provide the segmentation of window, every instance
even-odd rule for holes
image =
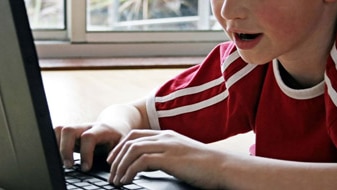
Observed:
[[[184,56],[205,55],[218,43],[225,40],[225,36],[211,13],[210,4],[209,0],[66,0],[25,0],[29,16],[35,39],[38,40],[37,44],[40,57],[88,57],[93,56],[97,57],[124,56]]]
[[[224,35],[218,30],[220,29],[211,13],[210,4],[210,0],[87,0],[87,5],[86,26],[87,36],[86,40],[94,42],[104,42],[108,41],[117,42],[193,42],[199,41],[200,42],[219,41],[219,39],[223,39]]]
[[[51,29],[65,29],[65,26],[64,1],[54,0],[25,0],[27,11],[29,17],[31,28],[36,30]]]
[[[216,25],[214,20],[211,16],[210,4],[209,1],[201,0],[202,1],[194,0],[115,0],[89,0],[87,3],[87,30],[90,31],[170,31],[203,30],[212,30],[214,25]]]
[[[66,37],[66,33],[65,2],[62,0],[25,0],[27,12],[31,27],[33,29],[34,33],[33,33],[36,39],[47,40],[64,40]]]

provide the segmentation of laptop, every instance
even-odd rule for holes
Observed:
[[[84,189],[94,189],[94,181],[99,179],[106,182],[109,173],[103,170],[96,170],[92,172],[76,174],[76,168],[68,170],[64,169],[60,157],[51,121],[43,85],[35,47],[26,12],[24,0],[0,0],[0,16],[1,20],[0,35],[0,155],[0,189],[12,190],[25,189],[33,190],[37,189],[49,190],[75,189],[79,188],[70,184],[64,179],[69,178],[68,174],[72,174],[72,177],[82,177],[88,175],[92,177],[91,185]],[[193,188],[166,174],[160,171],[156,171],[151,173],[145,172],[139,174],[131,185],[120,187],[123,189],[152,189],[156,190],[167,189],[171,190],[180,189],[193,189]],[[111,189],[115,188],[107,183],[104,188]]]

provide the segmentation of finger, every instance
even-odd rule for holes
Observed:
[[[84,171],[89,171],[92,166],[93,159],[93,155],[96,144],[95,135],[95,131],[91,128],[83,133],[81,136],[80,148],[81,162],[81,169]]]
[[[165,149],[164,146],[157,142],[157,139],[153,137],[144,137],[130,141],[128,141],[122,149],[120,153],[112,164],[111,169],[111,177],[110,175],[111,180],[118,184],[120,180],[125,174],[125,173],[130,165],[136,160],[143,155],[146,154],[163,153]]]
[[[114,148],[110,153],[107,159],[107,162],[111,164],[116,158],[118,154],[119,154],[125,143],[131,140],[137,139],[141,137],[150,136],[152,136],[158,134],[158,132],[153,130],[133,130],[115,147]]]
[[[94,152],[96,145],[106,145],[107,149],[110,150],[118,143],[122,135],[110,127],[102,124],[97,124],[88,130],[84,132],[81,136],[81,145],[80,149],[82,165],[82,170],[87,171],[92,167]]]
[[[54,126],[54,131],[57,142],[58,147],[60,147],[60,141],[61,133],[63,126],[56,126],[55,128]]]
[[[151,154],[144,154],[142,155],[131,164],[127,169],[124,175],[121,177],[119,182],[117,181],[115,181],[119,183],[119,185],[123,184],[127,184],[131,183],[137,174],[139,172],[143,171],[156,170],[160,170],[164,167],[163,165],[167,163],[163,158],[164,158],[162,153],[153,153]]]
[[[73,160],[73,155],[75,143],[77,139],[79,139],[82,133],[91,127],[92,126],[82,126],[72,127],[68,126],[62,128],[60,138],[59,136],[60,142],[60,153],[63,160],[65,166],[68,167],[72,167],[74,161]]]

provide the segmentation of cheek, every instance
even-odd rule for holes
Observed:
[[[308,1],[308,0],[282,0],[278,1],[271,1],[265,3],[265,6],[260,6],[256,12],[256,16],[265,31],[272,34],[281,35],[278,37],[285,37],[295,35],[297,35],[306,31],[309,31],[316,27],[316,23],[320,17],[322,6],[317,0]]]
[[[296,36],[301,33],[304,28],[306,28],[305,24],[301,18],[298,14],[294,14],[288,11],[282,11],[282,9],[271,9],[264,11],[260,12],[258,16],[259,16],[260,20],[259,21],[266,35],[272,38],[277,41],[281,40],[282,41],[289,40],[291,41],[296,40]]]

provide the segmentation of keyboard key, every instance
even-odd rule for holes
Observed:
[[[102,187],[105,189],[108,190],[120,190],[120,188],[112,186],[113,185],[107,185]]]
[[[69,183],[77,183],[82,181],[76,178],[69,178],[65,180]]]
[[[143,189],[143,188],[135,184],[128,184],[130,185],[125,185],[124,184],[123,189],[134,190]]]
[[[73,185],[69,184],[67,184],[67,190],[70,190],[77,189],[77,187]]]
[[[70,190],[99,190],[103,189],[108,190],[138,190],[145,189],[135,184],[131,184],[120,187],[116,187],[110,184],[105,180],[103,180],[106,176],[103,175],[104,173],[102,175],[98,175],[101,173],[85,173],[80,170],[80,167],[77,166],[69,169],[65,169],[65,178],[67,185],[67,189]]]
[[[92,178],[88,179],[85,179],[85,181],[93,184],[100,183],[105,183],[103,182],[107,183],[107,182],[97,178]]]
[[[99,187],[92,185],[88,186],[84,186],[83,189],[88,190],[95,190],[99,189]]]
[[[75,185],[79,187],[91,186],[90,185],[92,184],[85,182],[80,182],[76,183],[72,183]]]
[[[110,185],[108,182],[104,181],[100,181],[98,182],[97,182],[92,183],[98,186],[105,186]]]

